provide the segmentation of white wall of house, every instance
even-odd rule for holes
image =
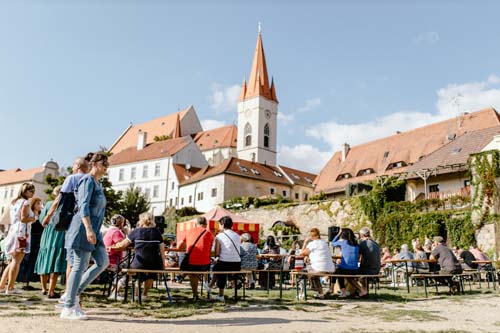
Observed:
[[[207,212],[215,206],[224,202],[225,174],[216,175],[216,176],[201,180],[201,181],[181,186],[179,190],[179,199],[177,208],[188,207],[186,206],[194,207],[201,212]]]
[[[468,184],[468,180],[467,171],[453,173],[435,176],[432,176],[427,179],[427,192],[430,193],[430,189],[438,189],[442,196],[449,197],[458,194],[461,189]],[[424,182],[422,179],[411,179],[407,181],[406,190],[406,200],[410,201],[414,201],[417,196],[421,193],[425,193]]]
[[[482,151],[495,150],[493,149],[500,150],[500,135],[495,135],[497,136],[494,136],[491,142],[482,149]]]
[[[237,152],[236,148],[226,147],[222,148],[218,148],[214,149],[206,150],[202,152],[209,165],[214,166],[220,164],[225,160],[231,157],[237,157]]]

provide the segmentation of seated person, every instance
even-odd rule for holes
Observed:
[[[370,229],[368,227],[364,227],[360,229],[360,233],[361,241],[359,246],[360,262],[358,273],[366,275],[377,275],[380,273],[381,265],[381,261],[380,248],[377,242],[374,241],[371,237]],[[360,280],[361,285],[366,292],[365,294],[359,294],[360,297],[367,295],[368,287],[368,280],[364,278]]]
[[[480,249],[476,244],[470,246],[469,250],[473,255],[475,257],[475,261],[490,261],[490,258],[483,252]],[[489,263],[478,263],[479,269],[486,270],[491,268],[491,264]]]
[[[418,260],[428,260],[427,255],[422,246],[419,242],[415,246],[415,259]],[[427,262],[417,262],[415,266],[417,272],[429,272],[429,266]]]
[[[165,250],[161,233],[154,223],[152,213],[145,212],[145,213],[140,214],[136,229],[130,232],[125,239],[118,243],[108,248],[111,250],[124,250],[131,245],[133,245],[135,252],[133,260],[130,268],[141,269],[160,270],[164,268],[165,256]],[[144,281],[143,297],[147,295],[148,291],[152,286],[157,274],[146,274]]]
[[[434,248],[431,254],[431,259],[435,259],[438,261],[440,268],[439,274],[459,274],[463,272],[463,270],[459,262],[453,253],[451,249],[444,244],[444,239],[440,236],[435,236],[434,239]],[[445,282],[449,285],[450,289],[450,293],[454,294],[459,291],[458,283],[454,283],[451,277],[447,277],[443,279],[437,279]]]
[[[103,238],[103,241],[107,249],[125,239],[127,231],[126,224],[126,219],[122,216],[116,213],[111,219],[111,227],[107,231]],[[120,264],[123,258],[123,251],[109,250],[108,253],[109,263],[110,263],[108,268],[114,272],[118,272]],[[116,290],[115,287],[115,283],[113,283],[111,293],[109,297],[111,299],[118,298],[116,299],[121,299],[121,296],[116,295],[124,285],[124,281],[123,278],[118,281]],[[118,279],[118,274],[115,278]]]
[[[478,268],[478,264],[473,262],[474,261],[476,260],[474,256],[470,251],[462,249],[458,249],[459,254],[459,258],[463,260],[462,268],[465,269],[472,269],[476,270]]]
[[[312,228],[309,233],[309,237],[305,241],[301,253],[302,256],[309,256],[310,263],[306,270],[309,272],[335,272],[335,267],[333,263],[330,250],[326,241],[321,239],[319,230],[316,228]],[[324,298],[323,289],[319,277],[311,277],[312,288],[318,293],[314,297],[322,299]]]

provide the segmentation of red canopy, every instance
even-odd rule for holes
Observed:
[[[224,216],[229,216],[233,221],[233,226],[232,230],[236,232],[241,235],[243,233],[249,233],[251,235],[255,242],[258,242],[260,225],[259,223],[249,221],[219,206],[217,206],[201,216],[205,217],[208,222],[208,226],[209,230],[216,234],[218,233],[219,229],[219,225],[217,222]],[[177,239],[183,239],[186,231],[194,227],[196,219],[192,220],[178,223],[176,229]]]

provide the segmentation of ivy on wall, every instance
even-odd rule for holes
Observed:
[[[468,161],[471,183],[475,190],[473,191],[471,200],[472,202],[472,209],[480,212],[479,220],[477,224],[479,228],[484,223],[485,219],[490,213],[490,208],[493,203],[499,196],[496,180],[500,175],[499,163],[500,155],[498,150],[491,150],[471,155]]]

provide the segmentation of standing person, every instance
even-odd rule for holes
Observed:
[[[67,297],[64,308],[60,317],[63,319],[71,319],[76,320],[87,319],[79,304],[79,296],[83,291],[100,273],[106,269],[109,263],[107,254],[100,231],[104,218],[106,206],[106,199],[101,185],[98,180],[106,174],[108,166],[107,156],[103,153],[95,153],[90,160],[91,166],[90,173],[82,177],[78,184],[77,193],[77,199],[76,203],[78,208],[66,233],[65,247],[74,253],[73,264],[67,285]],[[88,267],[91,255],[95,263],[89,268]]]
[[[355,275],[358,271],[359,249],[358,243],[352,230],[348,228],[340,228],[338,235],[332,240],[332,246],[341,248],[342,255],[340,263],[337,268],[335,273],[343,275]],[[340,278],[339,281],[340,289],[340,293],[339,298],[346,298],[347,294],[345,282],[345,278]],[[351,282],[352,278],[347,280]],[[360,293],[363,293],[362,289]],[[355,287],[360,288],[355,285]]]
[[[304,242],[300,255],[305,256],[309,256],[310,262],[307,271],[312,273],[331,272],[335,272],[335,267],[333,263],[330,249],[327,242],[321,239],[320,233],[317,228],[312,228],[309,233],[309,237]],[[316,276],[311,278],[312,287],[317,293],[314,298],[324,299],[323,289],[319,277]]]
[[[212,233],[207,228],[207,222],[205,218],[201,216],[196,219],[196,226],[188,231],[182,239],[179,239],[178,248],[185,249],[185,252],[189,254],[187,267],[183,267],[182,269],[187,271],[204,272],[208,271],[210,267],[210,260],[211,262],[210,254],[214,237]],[[198,301],[198,290],[199,276],[196,274],[189,274],[190,283],[193,294],[193,299]]]
[[[31,249],[29,254],[25,256],[20,268],[21,276],[22,274],[20,281],[23,281],[25,283],[22,287],[23,290],[32,290],[36,289],[28,284],[34,280],[35,274],[35,266],[40,247],[40,242],[43,230],[41,223],[38,217],[37,220],[31,224]],[[35,197],[30,200],[30,207],[35,216],[39,217],[41,212],[42,208],[42,202],[41,198]]]
[[[241,244],[240,252],[241,256],[241,269],[250,270],[256,270],[258,266],[258,262],[257,258],[258,252],[257,246],[254,243],[252,236],[248,233],[243,233],[240,238]],[[255,289],[255,282],[253,277],[253,273],[248,273],[246,277],[246,288],[251,289]]]
[[[6,294],[17,294],[22,291],[13,288],[18,274],[20,265],[25,255],[30,253],[31,245],[31,224],[37,220],[38,216],[31,210],[29,201],[33,196],[35,192],[35,186],[30,183],[23,183],[17,196],[12,202],[10,213],[10,218],[12,222],[7,236],[3,242],[2,248],[6,254],[12,257],[12,259],[5,269],[0,280],[0,293],[3,292]]]
[[[237,271],[241,270],[240,246],[241,246],[239,234],[231,230],[233,225],[232,219],[228,216],[224,216],[219,220],[219,224],[221,231],[215,238],[215,257],[216,262],[213,271]],[[219,290],[219,295],[215,297],[215,300],[224,302],[224,289],[228,278],[227,274],[216,274],[210,284],[210,290],[216,283]]]
[[[460,274],[463,270],[459,262],[455,256],[452,250],[444,244],[444,240],[442,236],[437,236],[433,238],[434,242],[434,248],[431,254],[431,259],[434,259],[438,261],[440,268],[439,274]],[[454,294],[459,291],[459,286],[455,283],[453,281],[451,277],[449,277],[442,279],[449,285],[450,289],[450,293]]]
[[[372,239],[370,230],[367,226],[360,229],[360,233],[361,241],[359,245],[360,263],[358,273],[366,275],[377,275],[380,273],[381,265],[381,258],[380,247],[377,242]],[[365,278],[360,280],[361,288],[361,292],[358,297],[365,297],[368,293],[368,282]]]
[[[60,296],[55,293],[55,288],[57,283],[57,279],[59,275],[65,272],[66,268],[66,251],[64,248],[64,231],[56,231],[51,220],[48,224],[46,217],[54,202],[49,200],[46,204],[40,215],[40,219],[44,228],[41,239],[39,251],[35,267],[35,272],[40,275],[41,285],[43,294],[48,296],[49,299],[57,298]],[[54,187],[53,194],[54,198],[57,198],[62,187],[61,185]]]
[[[48,248],[47,255],[41,259],[41,265],[46,265],[46,262],[53,263],[47,267],[41,268],[41,271],[62,274],[61,267],[65,267],[66,281],[68,281],[73,261],[73,255],[72,251],[67,251],[65,247],[65,237],[66,231],[57,231],[51,221],[62,197],[61,193],[74,193],[76,202],[76,192],[79,182],[89,171],[89,163],[94,154],[89,152],[85,157],[80,157],[75,160],[72,166],[72,170],[73,174],[69,175],[63,182],[60,192],[51,205],[45,217],[42,221],[42,226],[51,226],[48,230],[47,241],[44,245]],[[66,291],[60,298],[61,307],[66,301]],[[54,278],[51,282],[55,288],[57,276],[54,275]],[[48,261],[45,262],[44,258]]]
[[[156,226],[152,214],[148,212],[144,212],[139,215],[139,221],[136,228],[129,233],[126,238],[118,243],[107,248],[111,251],[121,251],[127,249],[130,245],[134,245],[134,257],[131,264],[131,268],[138,269],[160,270],[164,268],[165,258],[165,249],[162,234]],[[144,277],[144,286],[142,298],[146,297],[149,290],[153,285],[154,280],[158,274],[146,274]]]

